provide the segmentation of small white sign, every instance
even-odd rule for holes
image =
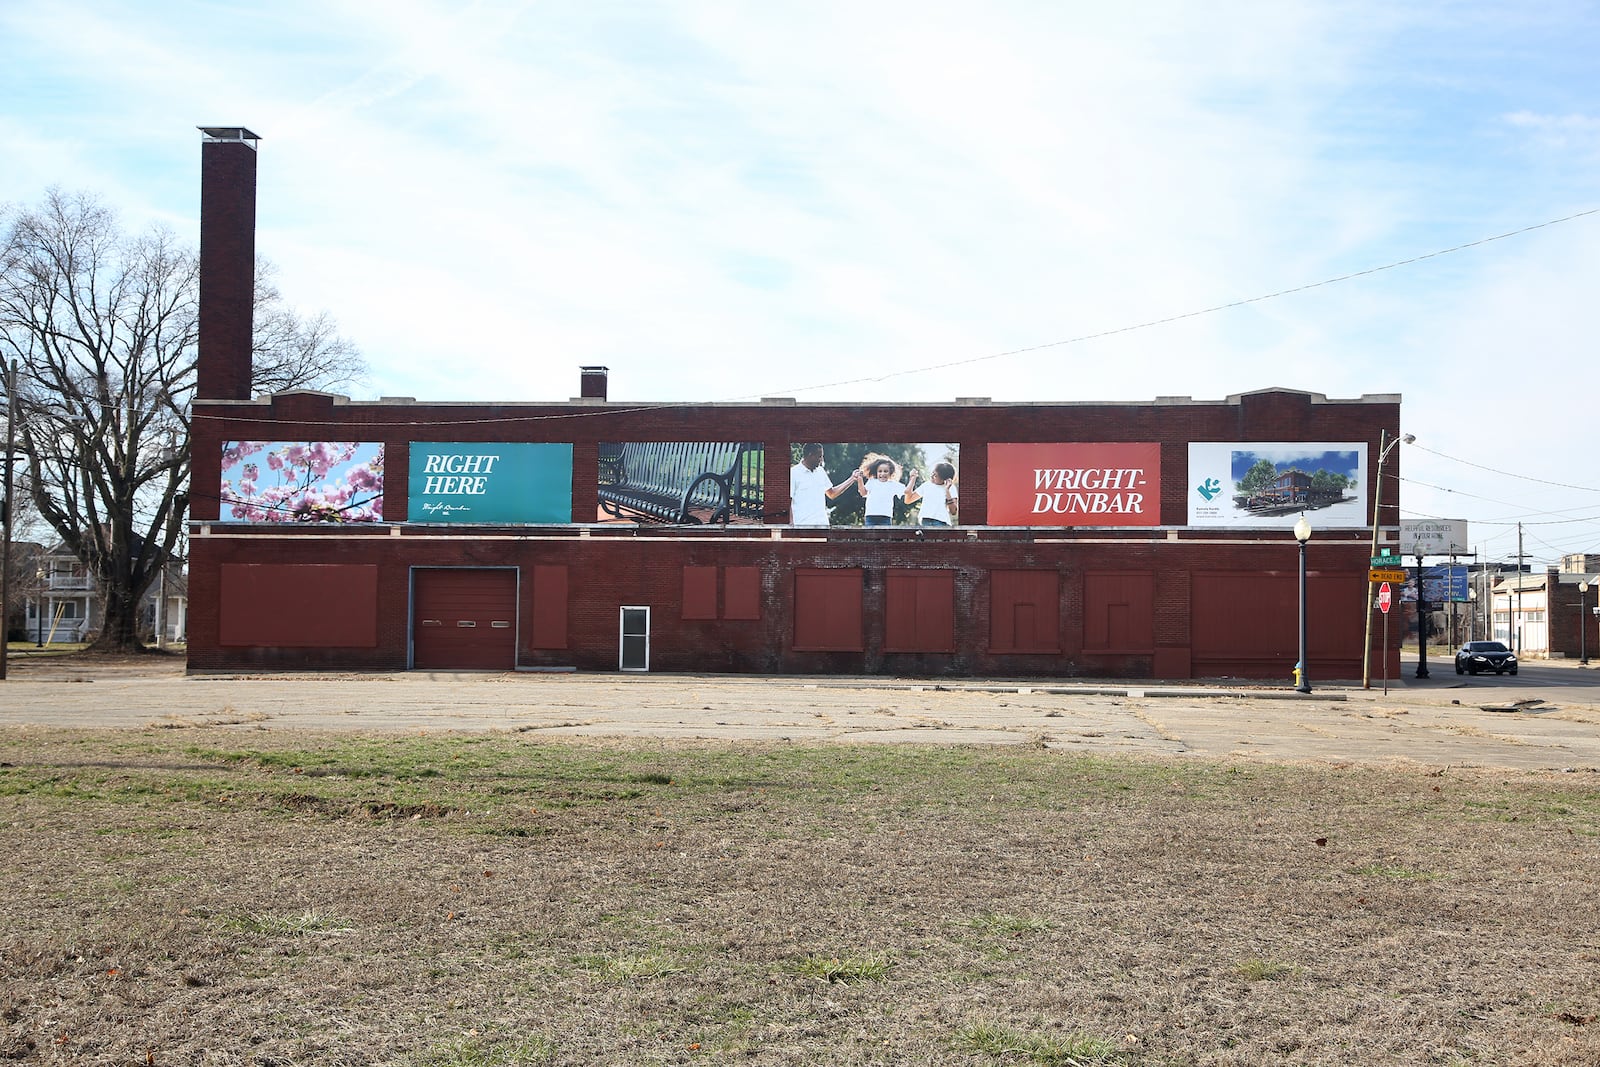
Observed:
[[[1466,520],[1402,520],[1400,524],[1400,540],[1398,552],[1406,556],[1436,556],[1469,553],[1467,532],[1468,524]]]

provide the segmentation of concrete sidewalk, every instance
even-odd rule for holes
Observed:
[[[0,745],[7,730],[43,726],[114,729],[213,728],[233,731],[498,732],[544,738],[629,737],[676,741],[818,743],[1032,744],[1069,751],[1285,761],[1313,761],[1600,772],[1600,690],[1458,687],[1454,673],[1381,691],[1329,684],[1308,695],[1250,684],[1209,686],[1091,681],[1067,682],[872,678],[584,674],[443,674],[429,673],[185,676],[176,664],[34,663],[0,684]]]

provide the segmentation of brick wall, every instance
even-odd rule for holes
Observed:
[[[616,670],[620,606],[652,607],[651,666],[655,670],[819,674],[1185,677],[1193,675],[1194,620],[1217,609],[1193,603],[1196,575],[1251,574],[1258,645],[1225,660],[1229,673],[1285,681],[1296,659],[1297,547],[1288,531],[1186,530],[1190,441],[1351,441],[1376,454],[1380,429],[1396,430],[1400,409],[1395,397],[1329,402],[1309,394],[1269,390],[1219,403],[870,405],[720,405],[351,403],[316,393],[282,394],[267,402],[197,403],[192,503],[190,661],[192,669],[304,668],[403,669],[407,666],[411,567],[512,566],[522,574],[517,666]],[[903,529],[770,530],[761,526],[708,529],[605,527],[282,527],[216,523],[218,485],[222,441],[379,440],[386,446],[386,518],[405,517],[410,441],[572,443],[574,518],[594,515],[598,444],[603,441],[750,440],[765,442],[767,512],[779,523],[787,509],[789,445],[801,441],[959,441],[962,527],[947,531]],[[1137,529],[985,529],[988,442],[1156,441],[1162,454],[1161,527]],[[219,577],[224,563],[363,563],[379,567],[377,648],[226,648],[219,643]],[[1312,679],[1359,678],[1369,533],[1320,530],[1310,547]],[[803,567],[863,567],[863,651],[815,653],[792,649],[794,571]],[[996,570],[1050,569],[1060,574],[1060,653],[1019,655],[990,652],[989,575]],[[883,652],[886,573],[892,568],[955,570],[955,653]],[[1084,573],[1115,571],[1152,575],[1154,642],[1148,651],[1085,652],[1083,617]],[[682,619],[683,567],[757,567],[763,612],[758,620]],[[532,567],[568,567],[567,649],[532,648]],[[1203,584],[1225,596],[1228,582],[1208,578]],[[1398,474],[1396,454],[1385,473]]]

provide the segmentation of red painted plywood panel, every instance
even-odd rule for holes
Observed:
[[[221,566],[219,588],[219,636],[221,646],[308,648],[328,647],[371,648],[378,644],[377,606],[378,566],[358,564],[266,564],[242,563]]]
[[[799,651],[862,651],[864,647],[862,636],[862,570],[858,568],[797,569],[795,573],[794,630],[794,650]]]
[[[991,597],[991,653],[1054,653],[1060,651],[1060,585],[1058,572],[1053,570],[995,570],[990,575]]]
[[[761,616],[761,568],[752,566],[729,566],[724,569],[724,618],[730,620],[759,620]]]
[[[1151,652],[1154,648],[1154,576],[1152,572],[1102,572],[1084,574],[1084,650],[1135,653]]]
[[[954,652],[955,571],[949,570],[892,570],[888,572],[886,582],[885,652]]]
[[[684,566],[682,574],[682,618],[686,620],[709,620],[717,618],[717,566]]]
[[[565,565],[536,565],[532,567],[533,593],[530,647],[536,649],[566,649],[568,645],[569,585],[569,568]]]

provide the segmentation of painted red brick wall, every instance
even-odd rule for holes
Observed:
[[[351,403],[314,393],[282,394],[267,402],[197,403],[192,501],[190,664],[196,670],[287,668],[405,669],[408,665],[409,571],[413,566],[515,566],[521,572],[517,662],[521,666],[616,670],[619,607],[652,606],[651,667],[656,670],[913,675],[1189,677],[1195,669],[1195,627],[1215,615],[1213,574],[1251,573],[1249,597],[1261,599],[1267,617],[1247,653],[1226,661],[1241,674],[1286,681],[1298,652],[1280,620],[1297,605],[1297,549],[1290,533],[1186,529],[1190,441],[1353,441],[1377,451],[1380,429],[1398,430],[1399,406],[1394,399],[1325,402],[1304,393],[1265,392],[1216,403],[949,405],[566,405]],[[786,517],[790,443],[812,440],[959,441],[963,525],[951,530],[820,530],[718,529],[514,527],[503,528],[267,526],[215,523],[222,441],[239,440],[380,440],[386,446],[386,518],[404,519],[410,441],[568,441],[574,448],[573,516],[594,515],[597,443],[618,440],[765,440],[767,512],[774,523]],[[987,442],[1146,441],[1160,443],[1163,469],[1160,529],[972,529],[985,521]],[[371,650],[224,648],[218,639],[219,575],[224,563],[366,563],[378,566],[378,644]],[[1369,533],[1351,530],[1318,533],[1308,550],[1313,596],[1311,678],[1359,678]],[[990,573],[1033,568],[1059,575],[1059,654],[1003,654],[990,650]],[[795,652],[793,578],[797,568],[862,568],[862,652]],[[954,653],[885,652],[887,574],[901,568],[954,571]],[[1085,651],[1085,574],[1150,574],[1154,650]],[[728,568],[754,569],[759,618],[683,619],[684,566],[719,567],[725,600]],[[566,567],[565,647],[544,647],[561,622],[549,602],[535,602],[536,574],[557,574]],[[1384,478],[1386,522],[1393,523],[1398,454],[1391,454]],[[748,597],[750,569],[739,580]]]

